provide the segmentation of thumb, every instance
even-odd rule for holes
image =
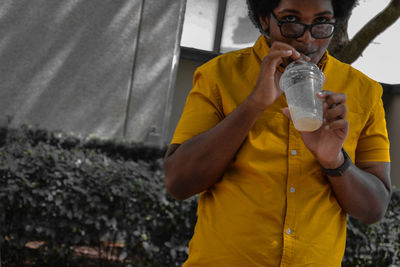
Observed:
[[[290,120],[291,120],[291,117],[290,112],[288,107],[286,107],[282,109],[282,113]]]

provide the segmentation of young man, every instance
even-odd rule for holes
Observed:
[[[380,85],[348,65],[338,61],[326,52],[337,21],[347,16],[356,1],[318,0],[249,0],[250,15],[264,33],[252,47],[220,56],[201,66],[195,73],[194,84],[170,147],[165,156],[165,180],[168,191],[176,198],[182,200],[199,193],[198,219],[189,248],[189,257],[184,266],[340,266],[345,247],[346,231],[346,213],[366,223],[376,222],[384,216],[391,195],[389,146],[381,97],[382,89]],[[326,77],[323,93],[319,95],[324,104],[324,125],[314,132],[298,132],[290,120],[286,99],[278,84],[284,65],[300,58],[313,61],[322,69]]]

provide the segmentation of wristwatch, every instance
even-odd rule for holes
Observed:
[[[328,176],[335,177],[342,176],[345,170],[350,166],[352,162],[350,158],[344,149],[342,148],[341,150],[343,154],[344,158],[344,162],[342,165],[335,169],[328,169],[321,166],[323,170]]]

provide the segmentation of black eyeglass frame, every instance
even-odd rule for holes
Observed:
[[[325,22],[309,24],[306,24],[298,22],[291,22],[279,21],[278,19],[272,11],[271,13],[272,17],[275,21],[280,29],[280,33],[286,38],[290,38],[295,39],[299,38],[304,35],[304,34],[308,29],[310,32],[311,36],[315,39],[326,39],[331,37],[334,33],[336,26],[336,22]],[[301,34],[295,36],[291,36],[285,35],[282,31],[282,25],[284,25],[285,24],[297,24],[303,26],[303,30]],[[314,36],[312,29],[314,26],[323,25],[327,25],[325,24],[332,25],[333,29],[331,33],[327,36],[322,37],[318,37]]]

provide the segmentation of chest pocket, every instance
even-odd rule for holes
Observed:
[[[278,147],[287,146],[287,142],[289,125],[289,121],[287,117],[283,113],[279,112],[264,112],[259,118],[251,130],[249,134],[249,139],[248,141],[252,143],[252,145],[262,150],[266,148],[270,148],[275,145]]]

